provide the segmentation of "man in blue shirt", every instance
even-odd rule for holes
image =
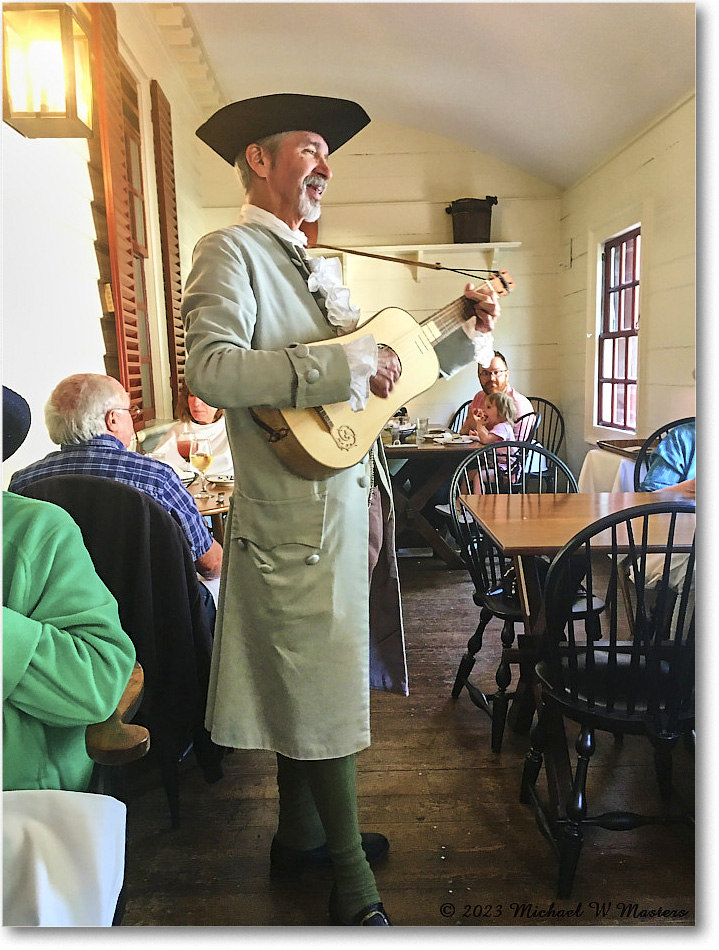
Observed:
[[[172,468],[167,464],[128,450],[134,435],[133,421],[135,414],[129,395],[117,380],[109,376],[87,373],[67,377],[55,387],[45,407],[45,421],[51,440],[61,448],[13,474],[8,490],[21,493],[27,485],[49,476],[75,474],[104,477],[120,481],[147,494],[178,518],[188,540],[198,574],[208,580],[220,577],[222,547],[212,537],[191,495]]]
[[[696,442],[696,422],[692,421],[675,427],[668,432],[650,456],[649,468],[640,486],[640,491],[654,491],[661,490],[678,491],[684,493],[694,493],[696,472],[695,454]]]

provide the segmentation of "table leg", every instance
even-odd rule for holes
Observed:
[[[517,637],[517,647],[524,659],[519,662],[519,676],[515,696],[508,714],[508,723],[518,733],[528,733],[536,708],[534,693],[534,687],[536,679],[534,668],[537,660],[538,638],[537,626],[541,607],[541,590],[537,574],[535,558],[518,555],[514,557],[515,574],[523,617],[524,633]]]
[[[437,466],[414,464],[410,461],[398,471],[392,480],[397,522],[396,529],[398,534],[405,528],[411,528],[421,534],[439,557],[452,568],[459,569],[465,567],[458,554],[445,540],[421,511],[442,486],[449,481],[456,467],[456,460],[448,459]],[[409,494],[401,488],[408,479],[416,483],[416,487]]]

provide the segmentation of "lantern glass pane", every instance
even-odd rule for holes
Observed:
[[[62,114],[66,112],[65,81],[61,40],[60,13],[58,9],[44,10],[15,10],[3,12],[7,65],[7,85],[12,111],[18,113]]]
[[[89,40],[76,20],[73,20],[73,42],[75,69],[76,97],[77,116],[88,128],[92,128],[92,89]]]

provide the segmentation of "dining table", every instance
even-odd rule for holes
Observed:
[[[427,508],[442,487],[449,483],[457,467],[464,458],[480,447],[478,442],[459,438],[453,435],[446,439],[440,437],[402,443],[384,445],[384,452],[390,464],[395,512],[397,538],[406,529],[414,530],[420,534],[434,553],[451,568],[464,570],[464,565],[457,551],[447,542],[438,529],[429,519]],[[397,467],[396,462],[403,463]]]
[[[631,508],[655,503],[658,499],[654,492],[597,492],[562,494],[511,494],[459,495],[461,505],[500,549],[513,560],[525,633],[518,638],[518,646],[526,660],[519,663],[520,675],[507,722],[517,731],[526,731],[539,701],[534,667],[544,629],[541,586],[536,565],[537,557],[556,555],[576,534],[605,516]],[[571,780],[571,770],[565,743],[553,741],[545,756],[550,799],[554,806],[565,799]],[[661,552],[665,546],[668,515],[658,515],[650,521],[647,550]],[[674,547],[675,551],[690,550],[693,539],[694,517],[678,524]],[[611,531],[607,528],[605,545],[599,536],[592,541],[593,551],[611,550]],[[619,530],[617,539],[620,551],[630,549],[628,540]],[[558,721],[554,736],[564,736],[563,725]]]
[[[630,492],[634,490],[634,477],[636,458],[644,440],[638,438],[633,440],[608,440],[598,442],[595,448],[590,449],[584,458],[578,478],[579,491],[583,493],[604,492]],[[646,466],[643,465],[642,478],[646,473]]]
[[[200,479],[196,479],[187,488],[193,497],[201,515],[210,517],[213,538],[222,546],[224,542],[226,516],[229,510],[230,500],[234,486],[233,482],[214,483],[208,478],[208,486],[209,496],[197,495],[201,490]]]

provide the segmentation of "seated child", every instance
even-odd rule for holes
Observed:
[[[474,413],[474,421],[475,427],[469,429],[469,437],[474,441],[487,445],[495,442],[515,440],[513,424],[516,420],[517,414],[516,406],[512,398],[504,392],[494,392],[487,395],[484,410],[479,410]],[[506,472],[508,467],[505,449],[498,457],[498,467]],[[478,483],[479,474],[474,475],[472,493],[479,493],[480,487]]]

